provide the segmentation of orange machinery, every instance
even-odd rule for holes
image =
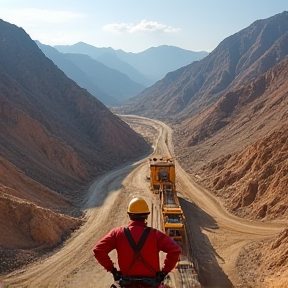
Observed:
[[[177,196],[176,190],[175,179],[175,164],[173,158],[160,155],[153,155],[149,158],[150,166],[150,188],[154,194],[158,194],[161,203],[162,213],[162,217],[163,229],[167,235],[171,236],[174,240],[181,241],[184,234],[184,224],[185,218]]]

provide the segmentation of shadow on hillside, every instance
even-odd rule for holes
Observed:
[[[202,286],[202,287],[225,288],[232,288],[233,286],[231,282],[228,277],[221,268],[218,263],[217,260],[221,263],[224,263],[225,261],[214,249],[210,242],[208,237],[201,230],[206,230],[213,233],[213,230],[219,229],[215,219],[202,210],[193,203],[179,197],[180,203],[185,215],[186,221],[186,228],[188,240],[189,241],[191,254],[193,259],[197,258],[196,259],[198,266],[199,280]]]

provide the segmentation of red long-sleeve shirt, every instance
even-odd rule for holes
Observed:
[[[181,253],[181,249],[175,242],[173,239],[156,229],[152,228],[143,247],[140,252],[142,257],[146,263],[142,261],[134,261],[133,265],[131,265],[133,261],[134,253],[124,233],[124,226],[111,231],[98,242],[93,248],[94,255],[97,260],[107,271],[111,271],[113,267],[113,263],[108,254],[115,249],[117,250],[119,268],[124,276],[132,276],[155,277],[155,273],[161,270],[168,273],[175,267]],[[128,227],[129,227],[134,240],[137,244],[146,227],[145,223],[138,221],[131,221]],[[162,269],[160,269],[159,258],[159,251],[167,252]]]

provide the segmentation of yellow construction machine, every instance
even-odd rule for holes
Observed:
[[[160,155],[153,155],[149,158],[150,168],[150,188],[154,194],[158,194],[160,200],[162,211],[162,217],[163,229],[167,235],[178,241],[182,241],[183,236],[185,227],[184,226],[185,218],[177,196],[176,190],[175,179],[175,164],[173,158]]]

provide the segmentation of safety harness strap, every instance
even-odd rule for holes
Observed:
[[[146,228],[142,234],[137,244],[133,238],[133,237],[129,228],[124,228],[124,232],[127,239],[131,247],[134,252],[134,256],[127,273],[129,276],[129,272],[132,266],[135,261],[141,261],[145,266],[156,274],[156,272],[151,265],[144,260],[140,252],[143,247],[151,229],[151,227],[146,227]],[[159,281],[156,277],[143,277],[127,276],[123,276],[119,281],[120,286],[123,287],[134,287],[133,284],[138,286],[139,284],[143,283],[146,285],[150,285],[146,287],[158,287]],[[139,285],[142,287],[145,285]]]
[[[130,230],[128,230],[130,229],[125,227],[124,230],[125,235],[129,243],[135,254],[140,252],[144,245],[149,233],[151,229],[150,227],[146,227],[146,228],[140,238],[137,244],[135,242],[135,240],[134,240]]]

